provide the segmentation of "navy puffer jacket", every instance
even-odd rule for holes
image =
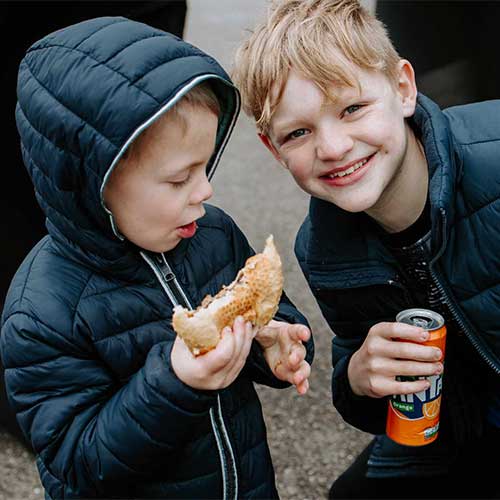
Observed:
[[[51,498],[103,497],[178,498],[269,498],[277,496],[261,407],[252,382],[279,387],[286,386],[272,376],[256,343],[241,374],[229,388],[219,391],[197,391],[183,384],[170,369],[170,353],[175,335],[171,328],[172,303],[181,302],[197,305],[207,293],[214,294],[224,284],[230,283],[253,250],[231,219],[219,209],[209,206],[194,238],[184,241],[163,256],[146,253],[116,237],[101,199],[102,181],[134,137],[199,81],[209,78],[222,105],[216,149],[208,168],[212,172],[236,121],[240,97],[223,70],[213,59],[183,41],[145,25],[122,18],[98,18],[53,33],[31,47],[20,67],[16,116],[25,162],[35,185],[36,196],[47,217],[48,235],[34,248],[19,269],[11,285],[3,313],[1,347],[8,393],[21,427],[34,448],[43,485]],[[284,296],[276,318],[291,322],[306,322]],[[313,346],[308,344],[310,361]]]
[[[412,125],[424,147],[429,169],[429,197],[431,210],[433,259],[430,264],[433,279],[465,336],[464,343],[468,350],[462,366],[464,373],[475,357],[489,378],[499,381],[500,367],[500,100],[449,108],[443,112],[428,98],[420,94]],[[384,434],[388,400],[355,396],[348,383],[347,368],[351,355],[360,348],[369,330],[374,324],[384,321],[394,321],[398,311],[416,306],[409,284],[405,282],[396,261],[380,239],[380,229],[368,215],[348,213],[329,203],[312,198],[309,213],[297,236],[295,251],[302,269],[325,318],[335,334],[332,350],[334,371],[332,381],[333,403],[347,422],[360,429],[375,434]],[[417,461],[412,462],[411,457],[419,448],[405,448],[405,457],[394,461],[395,467],[399,461],[399,474],[406,474]],[[376,461],[375,453],[382,450],[375,448],[369,461],[369,469],[387,470],[388,458]],[[445,368],[443,394],[447,392],[447,372]],[[483,382],[483,393],[474,395],[486,399],[486,388]],[[472,372],[470,377],[482,377],[478,372]],[[465,400],[473,400],[470,393]]]

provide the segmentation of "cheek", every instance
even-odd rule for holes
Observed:
[[[366,137],[366,141],[377,147],[384,154],[399,155],[404,146],[405,138],[405,132],[403,122],[396,120],[395,117],[387,116],[372,123],[366,130],[370,130]]]
[[[283,157],[286,167],[297,182],[300,183],[309,178],[311,174],[313,169],[313,165],[314,161],[310,154],[306,151],[296,151],[292,153],[294,154],[283,155]]]

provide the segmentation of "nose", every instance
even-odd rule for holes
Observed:
[[[327,124],[320,129],[317,134],[316,155],[322,161],[335,161],[342,160],[345,156],[353,147],[354,141],[346,129],[341,125],[334,126],[331,124]]]
[[[191,205],[198,205],[207,200],[213,195],[213,189],[207,177],[206,172],[201,173],[193,191],[191,197]]]

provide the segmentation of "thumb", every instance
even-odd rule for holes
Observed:
[[[277,340],[278,334],[278,328],[269,326],[263,326],[257,333],[255,338],[264,349],[266,349],[270,347],[276,343],[278,339]]]

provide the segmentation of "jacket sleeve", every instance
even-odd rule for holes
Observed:
[[[285,388],[290,386],[290,384],[277,379],[272,372],[269,366],[264,358],[262,349],[259,343],[254,341],[245,367],[242,373],[257,383],[277,388]],[[230,217],[226,215],[226,219],[229,223],[232,237],[235,259],[235,265],[237,270],[241,269],[248,258],[255,254],[246,237]],[[293,324],[299,323],[310,327],[306,319],[283,292],[280,302],[279,308],[274,318],[274,320],[286,322]],[[314,355],[314,344],[312,334],[310,339],[306,344],[306,359],[311,365]]]
[[[365,432],[376,434],[384,434],[388,402],[387,398],[374,398],[356,395],[352,390],[348,378],[348,365],[351,357],[361,346],[368,331],[372,324],[355,318],[342,318],[335,303],[335,291],[331,291],[327,294],[322,293],[310,284],[310,272],[305,257],[306,252],[305,231],[298,235],[295,247],[295,252],[300,266],[323,315],[334,334],[332,345],[332,364],[333,368],[332,381],[332,402],[344,420],[349,424]]]
[[[328,304],[314,294],[323,315],[335,335],[332,342],[332,363],[333,367],[332,382],[332,400],[333,404],[346,422],[362,431],[374,434],[383,434],[385,430],[385,425],[387,414],[388,398],[373,398],[366,396],[358,396],[352,390],[348,377],[348,365],[352,355],[361,347],[369,327],[353,320],[347,324],[336,320],[335,310]]]
[[[128,483],[147,479],[155,470],[157,457],[170,456],[174,464],[176,450],[188,440],[194,428],[207,418],[209,407],[214,403],[215,393],[193,390],[181,382],[172,371],[170,362],[171,340],[153,346],[143,366],[128,381],[117,381],[81,338],[70,339],[35,318],[22,314],[15,314],[6,321],[2,330],[1,351],[6,370],[5,377],[9,399],[17,414],[18,422],[38,456],[38,465],[43,484],[52,498],[105,496],[107,490],[118,491]]]

